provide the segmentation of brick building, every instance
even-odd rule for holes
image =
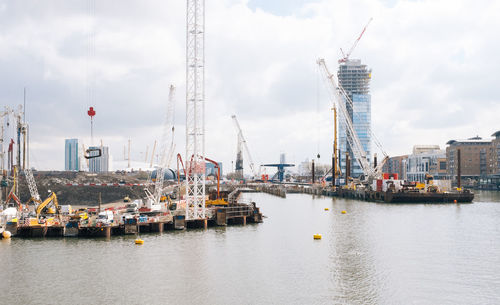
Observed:
[[[408,155],[404,155],[400,156],[390,157],[386,162],[383,167],[383,171],[384,173],[397,174],[399,179],[405,179],[406,175],[406,161],[408,157]]]
[[[465,140],[452,140],[448,141],[446,151],[448,174],[454,176],[457,174],[457,150],[460,149],[461,153],[461,173],[462,177],[478,180],[478,179],[494,173],[494,168],[492,163],[494,151],[491,140],[485,140],[479,137],[475,137]]]

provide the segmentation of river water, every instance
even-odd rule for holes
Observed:
[[[444,204],[432,205],[418,204],[392,205],[291,193],[284,199],[265,194],[246,194],[255,201],[267,217],[262,224],[223,227],[142,235],[145,245],[134,245],[134,236],[105,239],[16,239],[0,241],[0,304],[486,304],[500,304],[500,192],[477,192],[474,204]],[[322,240],[313,240],[314,233],[322,233]]]

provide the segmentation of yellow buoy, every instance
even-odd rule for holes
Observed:
[[[344,210],[340,213],[344,214],[348,213]]]
[[[9,231],[5,231],[2,233],[2,237],[5,239],[9,239],[11,236],[11,232]]]
[[[141,245],[144,244],[144,240],[140,239],[136,239],[135,242],[135,244]]]
[[[320,234],[314,234],[313,237],[315,240],[318,240],[322,238],[322,235]]]
[[[324,208],[325,211],[328,211],[330,209],[328,208]]]

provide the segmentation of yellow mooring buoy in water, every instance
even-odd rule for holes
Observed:
[[[6,231],[2,232],[2,237],[5,239],[9,239],[11,236],[11,232],[9,231]]]
[[[340,213],[344,214],[348,213],[344,210]]]
[[[322,237],[322,235],[317,233],[318,234],[314,234],[313,236],[314,240],[320,240]]]
[[[325,211],[329,211],[329,208],[325,207],[327,208],[324,208]]]
[[[140,239],[136,239],[135,242],[135,244],[140,245],[144,244],[144,240]]]

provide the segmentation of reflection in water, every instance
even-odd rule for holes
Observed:
[[[349,304],[379,304],[377,281],[370,250],[369,233],[363,226],[366,222],[363,214],[357,214],[351,203],[336,199],[332,199],[334,203],[335,219],[332,232],[334,239],[331,245],[331,250],[330,257],[332,269],[332,276],[339,292],[334,298],[334,303]],[[337,212],[341,210],[349,210],[348,214],[341,214]]]
[[[134,245],[135,236],[115,237],[109,239],[16,239],[0,241],[0,265],[2,277],[0,281],[0,304],[17,303],[86,304],[90,303],[163,304],[168,303],[189,304],[461,304],[496,304],[500,298],[500,221],[500,192],[478,192],[474,204],[449,204],[429,205],[421,204],[391,205],[297,194],[291,194],[285,199],[263,194],[251,194],[266,216],[263,224],[168,232],[161,234],[143,234],[144,246]],[[313,240],[314,233],[322,233],[323,240]]]

